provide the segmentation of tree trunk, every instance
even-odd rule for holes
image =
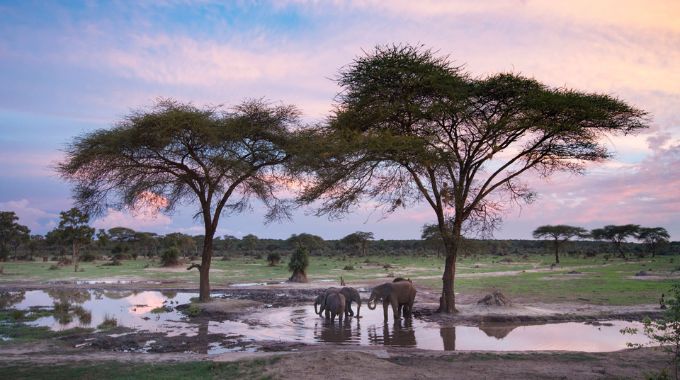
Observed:
[[[76,242],[74,241],[72,245],[73,250],[73,254],[74,270],[76,273],[78,270],[78,247]]]
[[[213,249],[213,239],[215,231],[211,228],[206,228],[206,233],[204,239],[204,244],[202,254],[201,266],[199,270],[200,275],[199,284],[199,301],[205,302],[210,300],[210,292],[209,273]]]
[[[559,264],[559,243],[556,239],[554,243],[555,253],[555,263],[558,264]]]
[[[454,224],[451,238],[443,237],[446,256],[445,263],[445,267],[442,279],[443,285],[442,295],[440,299],[440,305],[439,312],[451,314],[457,312],[455,305],[455,298],[454,285],[456,266],[457,255],[460,244],[462,226],[462,222],[455,221]]]

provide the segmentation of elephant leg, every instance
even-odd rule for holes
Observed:
[[[409,302],[408,309],[408,317],[410,318],[412,315],[412,310],[414,302],[414,300],[412,300]]]
[[[400,320],[401,318],[399,311],[400,311],[398,301],[395,299],[393,299],[391,303],[393,311],[395,321]]]
[[[383,302],[384,316],[384,321],[387,321],[388,319],[388,308],[390,303],[389,302],[386,298]]]
[[[325,312],[325,317],[326,319],[330,318],[331,313],[330,310],[326,309]]]

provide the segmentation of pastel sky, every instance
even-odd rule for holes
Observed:
[[[534,204],[508,209],[496,238],[530,238],[532,230],[543,224],[570,224],[593,228],[609,224],[633,223],[667,228],[675,240],[680,239],[680,5],[679,1],[574,0],[570,1],[506,0],[472,1],[397,0],[313,1],[212,1],[208,0],[124,1],[0,1],[0,210],[14,210],[35,233],[44,233],[55,226],[59,211],[72,207],[69,187],[56,176],[53,169],[65,144],[79,134],[112,125],[133,108],[149,105],[158,97],[170,97],[199,104],[234,104],[247,97],[264,97],[272,101],[298,105],[307,122],[322,120],[331,109],[338,88],[332,79],[343,65],[379,44],[403,43],[422,44],[445,54],[475,76],[508,70],[530,76],[550,85],[611,94],[651,113],[651,128],[638,136],[609,138],[602,141],[616,154],[613,161],[590,167],[585,176],[557,175],[548,181],[526,178],[540,196]],[[299,210],[292,222],[263,225],[263,213],[256,204],[252,212],[222,220],[218,233],[240,236],[251,232],[261,237],[285,238],[294,233],[310,232],[332,240],[357,230],[373,231],[378,239],[419,239],[421,225],[434,219],[425,204],[387,216],[366,207],[338,222],[311,216],[308,210]],[[113,212],[93,223],[98,229],[121,225],[144,231],[201,233],[202,227],[192,220],[192,209],[183,209],[171,216]]]

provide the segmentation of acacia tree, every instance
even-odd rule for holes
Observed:
[[[323,248],[325,242],[323,238],[319,236],[307,233],[301,233],[299,234],[293,234],[287,239],[287,243],[291,245],[295,248],[302,247],[306,248],[311,255],[313,251]]]
[[[646,244],[650,251],[653,258],[661,245],[668,243],[670,236],[666,229],[662,227],[640,227],[636,236],[637,240],[641,241]]]
[[[89,215],[85,213],[77,208],[71,208],[70,210],[60,212],[60,221],[57,230],[62,242],[65,244],[71,245],[74,265],[74,269],[77,273],[79,264],[78,263],[80,248],[85,245],[90,243],[95,232],[95,228],[89,227]]]
[[[210,296],[209,273],[213,249],[213,238],[221,216],[243,212],[250,207],[250,200],[254,197],[262,201],[267,210],[266,220],[289,216],[286,203],[276,196],[282,185],[282,166],[290,157],[285,148],[292,140],[291,128],[298,123],[298,112],[294,106],[272,106],[261,100],[248,100],[228,111],[218,107],[199,107],[171,100],[160,100],[151,109],[133,112],[112,129],[95,131],[75,139],[66,149],[66,160],[60,164],[58,169],[62,177],[74,184],[74,196],[78,205],[94,215],[102,215],[108,208],[121,209],[135,209],[145,206],[153,206],[162,212],[171,213],[178,204],[197,205],[196,218],[202,221],[205,231],[201,262],[190,267],[198,268],[200,275],[200,301],[207,301]]]
[[[583,228],[574,226],[564,225],[545,225],[539,227],[533,231],[533,237],[537,239],[542,238],[549,238],[553,240],[553,243],[555,255],[555,263],[559,265],[559,249],[561,244],[574,237],[578,237],[582,238],[588,236],[588,231]]]
[[[7,245],[15,247],[15,244],[19,244],[30,235],[30,230],[25,226],[18,223],[19,217],[12,211],[0,211],[0,260],[4,261],[6,259],[8,252]]]
[[[611,242],[619,253],[620,257],[625,259],[626,257],[625,253],[623,250],[623,243],[629,238],[637,236],[640,226],[635,224],[629,224],[625,225],[607,225],[599,229],[592,229],[591,234],[592,238],[596,240],[607,240]]]
[[[359,248],[363,257],[366,255],[368,242],[374,239],[374,234],[371,232],[367,232],[357,231],[342,238],[341,241],[344,244],[353,247]]]
[[[610,96],[549,87],[533,79],[510,73],[473,78],[451,63],[447,57],[439,57],[429,50],[406,45],[379,47],[373,52],[357,58],[342,69],[337,80],[341,88],[336,109],[306,151],[315,155],[305,158],[314,179],[299,199],[306,204],[321,200],[317,213],[339,218],[366,198],[373,199],[386,213],[424,201],[434,212],[446,252],[440,312],[455,313],[454,282],[456,263],[463,232],[488,231],[499,221],[499,213],[509,202],[532,201],[534,193],[519,179],[531,171],[545,178],[559,170],[582,172],[585,162],[602,161],[611,155],[599,141],[603,135],[629,133],[645,127],[644,112]]]

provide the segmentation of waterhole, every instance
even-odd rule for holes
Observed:
[[[483,324],[479,326],[444,326],[415,318],[393,322],[391,310],[388,323],[384,323],[381,306],[372,311],[363,306],[360,313],[363,318],[349,318],[340,323],[337,319],[333,322],[315,315],[313,305],[268,308],[230,320],[212,320],[195,323],[176,310],[176,306],[190,302],[196,293],[168,291],[146,291],[68,290],[57,289],[19,292],[0,292],[0,309],[17,309],[38,316],[28,324],[46,326],[56,331],[77,327],[97,328],[106,318],[114,318],[119,326],[171,336],[194,336],[198,334],[221,334],[237,338],[255,348],[258,342],[271,341],[313,344],[317,343],[371,346],[397,346],[436,350],[524,351],[537,350],[552,350],[602,352],[624,349],[628,343],[646,343],[647,339],[642,335],[621,335],[620,330],[625,327],[641,328],[641,323],[616,320],[600,324],[591,324],[575,322],[532,325],[500,324]],[[210,352],[224,352],[218,349]]]

